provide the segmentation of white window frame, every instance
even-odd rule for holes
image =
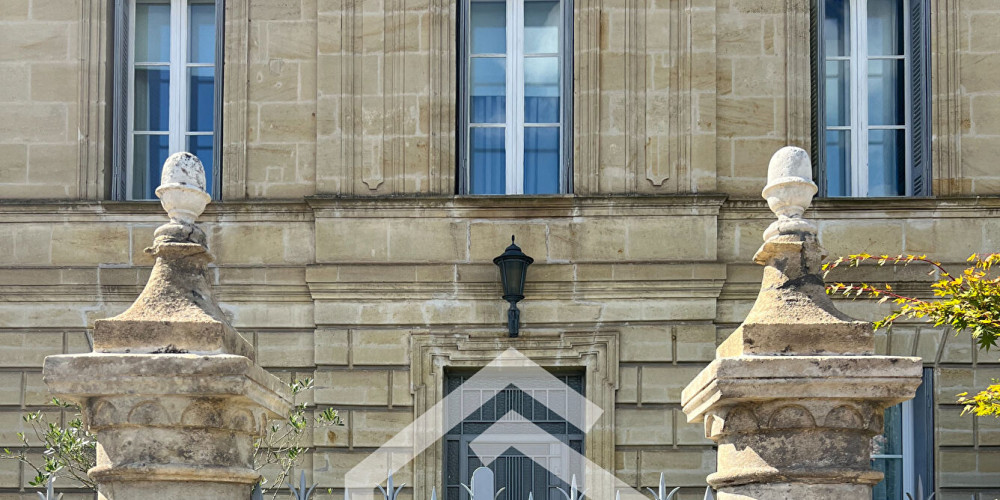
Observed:
[[[868,0],[849,0],[850,4],[850,56],[831,56],[824,54],[824,79],[825,75],[825,61],[849,61],[850,125],[832,126],[822,124],[822,131],[847,131],[851,140],[849,173],[851,177],[850,190],[846,197],[869,197],[868,173],[869,159],[868,143],[870,130],[904,130],[906,151],[904,168],[905,176],[905,196],[913,196],[912,161],[913,149],[911,129],[913,109],[911,88],[912,68],[910,12],[910,0],[903,0],[903,56],[870,56],[868,52]],[[869,60],[904,60],[905,125],[868,125],[868,64]],[[825,106],[825,94],[821,106]]]
[[[934,421],[935,407],[933,386],[934,382],[934,368],[923,368],[923,383],[918,387],[914,398],[899,404],[900,408],[901,453],[892,455],[886,454],[872,455],[871,459],[886,458],[902,459],[901,487],[904,494],[916,495],[918,484],[922,485],[925,496],[935,490],[934,463],[933,451],[935,447],[934,442]]]
[[[900,412],[902,421],[901,430],[901,454],[872,454],[870,459],[901,459],[902,463],[902,486],[904,494],[916,492],[916,478],[914,454],[914,437],[915,433],[914,424],[914,412],[912,399],[901,403],[901,410]]]
[[[568,53],[571,48],[572,33],[571,18],[567,10],[572,8],[571,0],[558,0],[560,25],[558,53],[533,54],[527,57],[557,57],[559,69],[560,123],[525,123],[524,116],[524,4],[530,0],[506,0],[506,52],[502,54],[471,54],[471,23],[468,18],[472,3],[485,0],[461,0],[465,6],[461,22],[461,30],[463,38],[461,85],[461,104],[462,140],[460,145],[461,177],[462,194],[471,194],[471,133],[473,128],[505,128],[505,195],[524,195],[524,127],[559,127],[559,194],[568,193],[570,189],[569,168],[569,153],[572,94],[568,78],[572,70]],[[473,58],[490,58],[504,58],[506,62],[506,106],[504,123],[471,123],[471,65]]]
[[[187,139],[193,136],[213,136],[212,183],[213,198],[218,198],[221,167],[221,121],[223,74],[224,0],[115,0],[115,87],[113,95],[114,119],[113,155],[114,177],[111,188],[112,199],[143,200],[144,193],[133,193],[134,169],[134,139],[136,135],[167,135],[170,154],[187,150]],[[168,96],[168,128],[166,132],[136,132],[134,125],[135,87],[135,15],[136,5],[143,3],[170,4],[170,54],[168,63],[140,63],[142,67],[169,67],[170,86]],[[215,61],[210,63],[188,62],[189,6],[201,3],[215,5],[215,39],[214,43]],[[214,89],[211,131],[189,131],[189,92],[188,69],[205,67],[214,69]]]

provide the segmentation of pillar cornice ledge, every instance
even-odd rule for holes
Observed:
[[[702,370],[682,392],[682,406],[689,422],[702,422],[710,414],[724,414],[728,408],[747,402],[754,402],[766,399],[809,400],[846,400],[857,399],[876,400],[888,407],[911,398],[919,384],[922,371],[922,359],[917,357],[872,356],[743,356],[731,358],[718,358]],[[706,437],[711,438],[713,434],[706,427]]]
[[[283,383],[247,357],[238,355],[152,354],[122,354],[89,353],[85,354],[47,356],[45,360],[43,380],[54,395],[83,403],[95,398],[121,396],[131,397],[148,396],[164,397],[177,396],[208,396],[228,399],[237,404],[244,402],[259,405],[268,417],[279,417],[278,413],[264,409],[280,410],[290,406],[286,394],[287,390]]]

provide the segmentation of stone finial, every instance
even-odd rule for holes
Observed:
[[[145,249],[146,253],[156,257],[162,256],[163,252],[183,253],[188,255],[200,253],[204,257],[211,260],[206,247],[206,236],[195,222],[212,198],[205,190],[206,182],[204,168],[199,159],[191,153],[180,152],[172,155],[165,161],[161,175],[161,184],[155,191],[170,218],[169,222],[156,229],[152,247]]]
[[[809,205],[814,195],[818,192],[818,188],[812,180],[812,166],[807,152],[800,148],[788,146],[776,152],[771,158],[768,169],[768,184],[763,188],[762,195],[767,202],[770,208],[779,218],[764,231],[764,240],[766,241],[780,234],[788,234],[798,232],[816,234],[816,226],[801,217]]]
[[[160,186],[155,190],[155,194],[160,198],[162,206],[166,210],[171,221],[186,224],[193,224],[197,217],[201,215],[207,205],[211,201],[211,197],[206,191],[206,177],[203,165],[195,155],[187,152],[179,152],[170,156],[165,162],[162,169]]]
[[[160,186],[155,190],[171,220],[155,230],[153,246],[144,251],[156,258],[150,278],[137,300],[123,313],[115,317],[96,321],[94,329],[94,352],[232,354],[254,359],[253,347],[231,326],[226,315],[213,298],[206,267],[213,259],[207,247],[205,234],[195,222],[212,198],[205,191],[205,172],[200,160],[189,152],[172,154],[163,165]]]
[[[94,321],[92,353],[48,356],[44,362],[43,379],[55,396],[78,403],[88,429],[98,434],[97,464],[87,472],[98,485],[99,497],[109,500],[142,500],[153,498],[200,500],[245,500],[259,476],[253,461],[255,439],[266,432],[268,419],[283,418],[292,406],[292,396],[281,381],[253,362],[254,348],[235,330],[213,297],[206,265],[212,260],[203,231],[194,223],[211,198],[205,191],[205,172],[199,160],[189,153],[176,153],[166,161],[157,193],[171,220],[156,230],[152,247],[145,251],[157,259],[145,287],[133,304],[119,316]]]
[[[871,354],[874,349],[874,335],[870,323],[854,320],[837,309],[825,291],[824,282],[818,273],[826,253],[819,242],[816,226],[802,216],[818,189],[811,179],[811,166],[807,152],[798,147],[784,147],[774,154],[769,165],[768,182],[762,193],[778,219],[764,232],[764,242],[754,256],[754,261],[765,267],[758,297],[743,323],[717,349],[718,357],[730,357],[744,355],[826,355]]]
[[[706,437],[718,443],[718,471],[708,477],[709,484],[718,489],[718,500],[772,500],[782,498],[806,498],[820,500],[871,498],[871,486],[882,480],[882,474],[871,470],[869,439],[881,431],[883,409],[912,397],[920,381],[922,362],[919,358],[876,356],[872,324],[855,320],[838,311],[827,294],[819,272],[824,253],[814,225],[802,217],[818,189],[811,179],[811,166],[805,150],[786,146],[773,155],[763,196],[779,219],[766,230],[763,244],[753,258],[764,267],[759,295],[742,324],[717,348],[716,359],[682,391],[682,405],[689,422],[704,422]]]

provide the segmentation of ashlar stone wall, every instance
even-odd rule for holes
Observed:
[[[679,406],[680,391],[714,356],[714,347],[742,321],[760,289],[760,268],[749,261],[771,216],[763,202],[726,201],[720,196],[689,197],[466,200],[446,198],[375,200],[330,199],[307,203],[263,202],[210,205],[203,224],[217,260],[210,270],[216,295],[237,328],[250,337],[262,365],[287,380],[314,376],[317,388],[308,395],[319,407],[342,409],[348,425],[311,436],[318,449],[303,465],[308,474],[324,487],[338,488],[342,474],[414,417],[411,340],[412,335],[504,337],[505,308],[492,257],[501,252],[512,232],[536,263],[531,267],[522,314],[524,339],[553,339],[590,332],[618,336],[618,374],[613,408],[615,469],[624,480],[638,486],[655,486],[660,471],[694,495],[716,459],[700,425],[686,424]],[[0,205],[6,232],[0,265],[0,376],[9,382],[0,393],[0,446],[14,446],[24,410],[44,409],[47,398],[40,381],[40,361],[46,354],[89,351],[85,334],[95,319],[114,316],[130,304],[146,282],[151,264],[141,251],[162,219],[158,207],[141,204],[106,205],[37,203]],[[878,337],[878,352],[919,356],[935,370],[937,483],[944,498],[967,499],[970,492],[995,495],[1000,473],[992,468],[1000,456],[1000,425],[991,420],[960,417],[953,395],[1000,375],[996,357],[975,352],[970,340],[939,328],[908,323]],[[879,205],[818,201],[811,213],[831,254],[890,248],[937,254],[959,266],[969,251],[993,247],[1000,205],[982,200],[927,203],[903,200]],[[928,277],[912,268],[906,273],[876,272],[868,278],[916,291]],[[0,462],[0,494],[15,492],[24,472],[9,462]],[[842,301],[838,306],[855,317],[874,319],[886,311],[865,302]],[[413,484],[411,467],[398,478]]]
[[[80,32],[80,14],[83,0],[6,0],[0,3],[0,135],[0,198],[85,198],[101,180],[93,178],[81,178],[78,164],[88,151],[81,149],[80,135],[88,132],[80,118],[80,100],[82,87],[90,82],[83,82],[80,43],[87,35]]]
[[[337,476],[413,417],[410,334],[503,336],[505,313],[493,259],[515,233],[524,251],[534,257],[522,316],[526,338],[595,332],[619,338],[614,447],[615,470],[632,485],[655,486],[660,470],[694,496],[716,460],[700,426],[685,424],[679,410],[680,389],[713,357],[713,350],[744,318],[759,290],[760,268],[750,261],[772,216],[760,198],[768,159],[780,145],[808,145],[808,12],[805,0],[577,0],[575,21],[574,196],[485,199],[454,197],[454,3],[446,0],[228,0],[222,197],[202,218],[216,262],[210,269],[217,297],[239,330],[250,335],[263,365],[286,379],[316,377],[315,403],[342,409],[349,425],[311,437],[318,448],[303,467],[323,487],[338,487]],[[140,292],[152,264],[142,252],[163,217],[153,202],[107,202],[107,2],[102,0],[0,0],[0,247],[0,446],[15,445],[22,412],[46,407],[39,373],[44,355],[88,351],[85,333],[96,319],[119,314]],[[932,0],[935,199],[819,200],[810,213],[830,254],[921,252],[960,266],[971,252],[996,250],[1000,215],[994,159],[1000,152],[995,105],[1000,88],[993,20],[1000,11],[992,0]],[[881,352],[919,356],[935,370],[937,498],[993,498],[1000,493],[1000,429],[995,421],[960,417],[953,395],[1000,375],[996,355],[978,353],[967,338],[922,325],[902,325],[878,339]],[[0,498],[32,498],[20,490],[26,471],[0,461]],[[872,274],[907,290],[918,290],[926,276],[915,274]],[[854,317],[874,319],[884,311],[861,301],[837,304]],[[409,469],[399,479],[413,484]]]

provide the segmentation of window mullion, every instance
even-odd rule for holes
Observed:
[[[515,21],[514,30],[516,42],[515,65],[516,71],[515,76],[516,82],[514,96],[515,119],[516,121],[514,129],[515,141],[515,194],[523,194],[524,190],[524,90],[525,83],[524,64],[524,0],[513,0],[515,7]]]
[[[848,84],[850,95],[850,121],[851,125],[850,140],[850,149],[851,161],[849,162],[850,188],[849,196],[862,196],[860,181],[861,162],[866,161],[861,152],[860,144],[862,136],[860,115],[861,115],[860,103],[862,90],[859,83],[861,63],[861,35],[859,19],[862,15],[862,0],[852,0],[850,6],[850,33],[849,37],[850,71]]]
[[[170,70],[169,135],[169,151],[173,153],[181,150],[182,134],[181,128],[182,122],[181,112],[183,107],[181,103],[184,93],[183,69],[184,23],[182,0],[171,0],[171,41]]]
[[[903,491],[907,491],[916,492],[916,486],[914,456],[914,417],[913,400],[908,400],[902,403],[902,409],[901,442],[903,473],[902,472]]]
[[[506,151],[505,172],[505,194],[516,194],[516,180],[514,175],[516,151],[515,119],[516,85],[516,36],[514,26],[516,19],[516,0],[507,0],[506,5],[507,26],[506,33],[506,92],[507,96],[505,106],[505,147]]]
[[[507,194],[523,194],[523,55],[523,0],[508,0],[507,7],[508,17],[507,40],[507,79],[508,83],[507,92],[507,136],[506,189]]]
[[[868,0],[858,0],[855,30],[857,37],[856,50],[858,65],[858,69],[855,75],[856,89],[857,144],[856,149],[858,153],[856,164],[856,196],[867,197],[869,192],[868,177],[868,168],[869,164],[868,147],[869,136],[868,125],[868,87],[867,83],[868,65],[868,43],[867,38]]]

